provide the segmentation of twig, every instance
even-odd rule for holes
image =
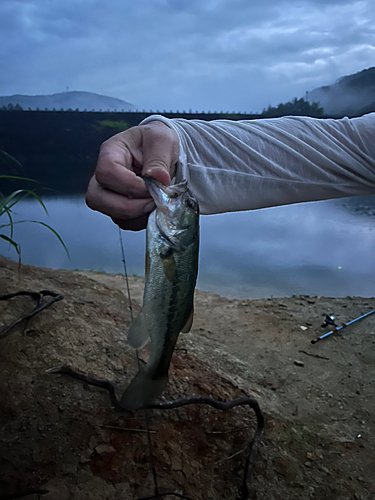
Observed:
[[[194,396],[174,401],[150,404],[141,409],[168,410],[193,404],[205,404],[219,410],[224,411],[231,409],[237,406],[242,406],[246,405],[254,410],[257,420],[257,428],[255,432],[253,440],[247,446],[248,452],[245,463],[241,495],[241,500],[249,500],[252,496],[250,482],[258,449],[264,430],[264,418],[257,401],[251,397],[245,397],[236,399],[226,402],[220,402],[208,397]],[[65,365],[66,366],[56,367],[47,370],[47,373],[58,373],[65,374],[85,382],[90,385],[106,389],[110,394],[112,405],[120,411],[124,411],[121,405],[121,401],[116,394],[116,388],[113,382],[106,380],[96,379],[76,371],[69,366]],[[160,494],[156,492],[156,495],[147,498],[151,499],[158,498],[167,494]]]
[[[330,358],[323,356],[315,354],[313,354],[303,350],[299,350],[299,352],[304,353],[306,355],[320,359],[326,360],[330,360]]]
[[[233,434],[239,432],[239,430],[237,429],[233,430],[223,431],[206,431],[206,434],[211,435],[224,435]]]
[[[116,430],[132,432],[136,432],[145,433],[149,432],[152,433],[156,433],[156,431],[149,431],[146,429],[127,428],[114,426],[104,425],[98,425],[98,427],[111,429]]]
[[[246,451],[246,448],[243,449],[235,453],[230,456],[216,462],[215,461],[215,465],[222,463],[231,459],[237,456]]]
[[[25,291],[21,291],[1,296],[0,295],[0,300],[8,300],[14,297],[19,296],[29,296],[37,300],[37,304],[31,312],[23,316],[15,321],[3,330],[0,335],[0,340],[8,336],[13,328],[17,325],[24,321],[27,321],[40,312],[54,303],[63,299],[63,295],[51,290],[43,290],[39,292]],[[53,298],[45,302],[43,300],[44,296],[49,296]]]

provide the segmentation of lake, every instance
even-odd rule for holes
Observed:
[[[199,272],[197,289],[211,291],[230,298],[254,298],[290,296],[296,294],[338,296],[373,296],[375,279],[375,196],[301,204],[244,212],[201,217],[201,242]],[[22,246],[22,263],[44,267],[104,271],[110,273],[123,273],[118,230],[109,218],[87,208],[82,196],[44,199],[49,215],[45,215],[39,204],[31,200],[20,203],[15,207],[15,220],[40,220],[52,226],[62,237],[70,252],[70,260],[55,236],[42,226],[28,223],[18,225],[15,229],[14,238]],[[129,274],[144,275],[145,230],[138,233],[122,232]],[[17,261],[16,252],[0,239],[0,254]]]

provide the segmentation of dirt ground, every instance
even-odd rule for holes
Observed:
[[[224,401],[249,394],[257,399],[266,419],[265,433],[257,458],[252,483],[257,499],[369,500],[375,498],[375,394],[375,314],[313,346],[309,341],[325,332],[320,326],[326,313],[333,313],[340,325],[375,308],[375,298],[334,298],[301,296],[254,300],[229,300],[214,294],[196,291],[195,318],[191,333],[180,335],[170,370],[170,382],[161,399],[166,401],[189,395],[205,395]],[[126,344],[126,332],[131,322],[123,277],[96,273],[60,271],[23,266],[19,275],[16,263],[0,259],[0,295],[16,291],[51,289],[63,294],[64,298],[0,341],[0,500],[15,498],[54,500],[135,500],[154,497],[154,484],[151,472],[143,412],[119,413],[112,408],[107,392],[61,375],[46,374],[46,369],[66,363],[85,373],[116,381],[121,392],[136,371],[135,354]],[[245,447],[255,430],[255,417],[249,409],[241,408],[222,413],[206,407],[191,406],[166,412],[149,411],[153,458],[160,492],[170,491],[195,500],[234,500],[239,498]],[[0,302],[0,330],[33,307],[31,298],[20,297]],[[131,277],[130,286],[134,309],[138,311],[142,300],[143,283],[141,278]]]

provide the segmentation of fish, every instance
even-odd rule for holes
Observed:
[[[195,196],[188,188],[186,180],[180,183],[166,186],[150,177],[143,177],[147,188],[157,207],[149,216],[146,231],[145,284],[142,309],[131,325],[127,338],[129,345],[136,349],[141,349],[151,340],[149,357],[145,366],[140,368],[137,375],[133,378],[121,397],[121,405],[124,409],[135,410],[151,404],[164,390],[168,380],[168,373],[172,355],[180,332],[187,332],[191,329],[194,311],[193,302],[198,269],[199,245],[199,205]]]

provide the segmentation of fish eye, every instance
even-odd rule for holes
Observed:
[[[197,204],[194,199],[189,198],[185,198],[184,201],[185,206],[190,209],[192,210],[196,210],[197,208]]]

